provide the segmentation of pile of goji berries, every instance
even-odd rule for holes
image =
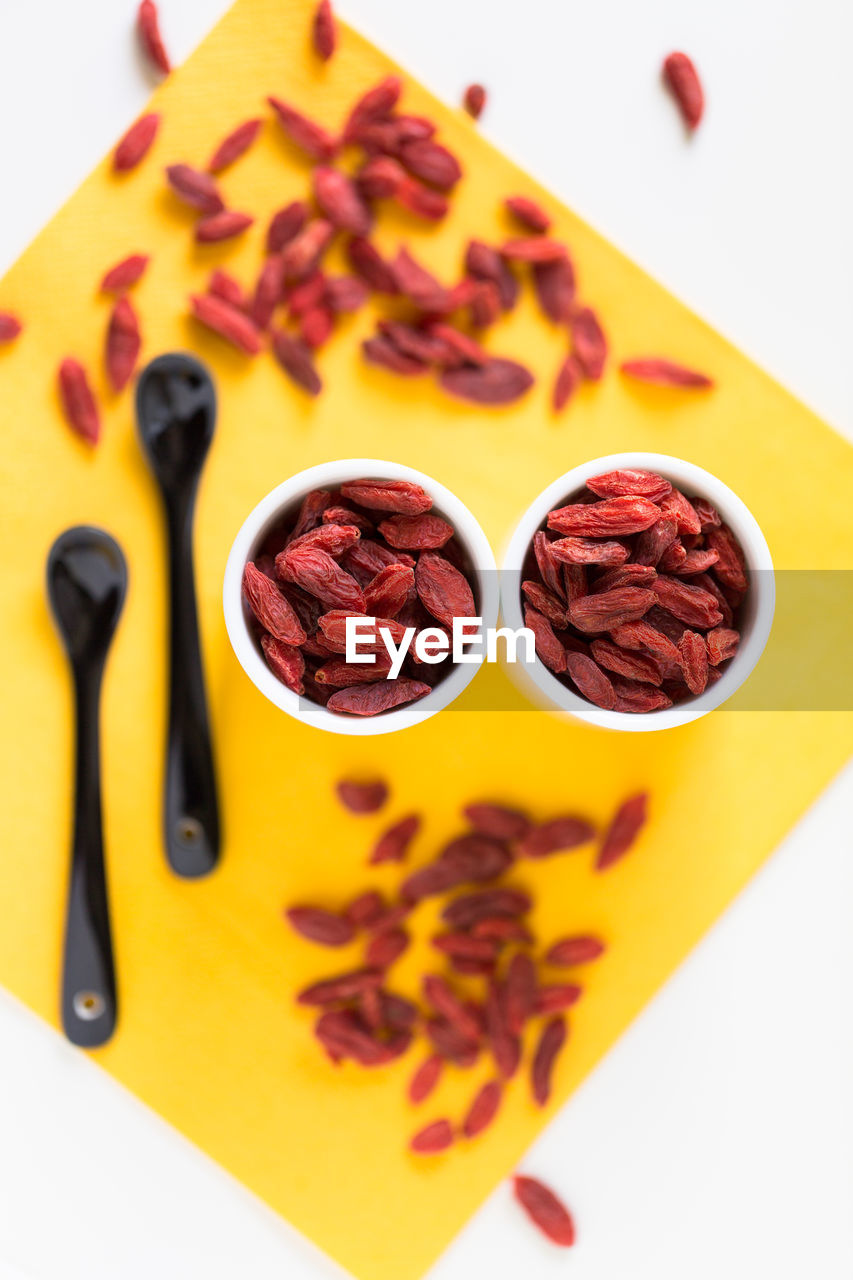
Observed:
[[[410,1079],[408,1096],[419,1107],[433,1094],[447,1068],[469,1069],[483,1058],[492,1060],[494,1075],[475,1092],[463,1117],[438,1116],[417,1130],[410,1142],[411,1151],[424,1154],[442,1151],[461,1139],[473,1139],[495,1120],[507,1082],[517,1075],[525,1054],[523,1035],[531,1024],[536,1030],[527,1068],[532,1101],[543,1108],[551,1097],[554,1068],[568,1037],[566,1013],[583,994],[575,970],[603,955],[605,943],[593,935],[572,935],[541,944],[530,915],[534,900],[522,882],[524,863],[596,845],[595,869],[602,872],[625,855],[646,820],[647,796],[639,793],[624,801],[602,834],[584,818],[570,813],[536,824],[522,811],[489,802],[472,803],[463,810],[470,829],[448,842],[433,860],[407,873],[393,898],[369,887],[339,910],[316,904],[297,904],[285,911],[292,928],[309,941],[335,949],[363,939],[363,965],[316,982],[299,993],[297,1002],[318,1012],[313,1032],[333,1063],[349,1060],[366,1067],[382,1066],[403,1056],[421,1037],[430,1049]],[[437,967],[423,974],[421,1005],[392,989],[391,970],[412,943],[411,927],[419,904],[436,897],[444,899],[440,930],[431,937]],[[405,860],[420,826],[419,814],[408,814],[381,834],[369,858],[371,864]],[[383,804],[388,792],[382,783],[340,783],[339,798],[355,813],[374,812]]]
[[[258,626],[258,639],[271,670],[288,688],[333,711],[362,716],[378,714],[421,698],[448,674],[451,664],[448,632],[454,618],[476,616],[472,570],[450,524],[432,511],[432,498],[421,486],[407,480],[356,478],[333,491],[313,490],[304,498],[297,514],[270,531],[258,556],[244,569],[243,594]],[[358,642],[361,650],[373,654],[374,661],[356,665],[346,662],[346,625],[348,617],[374,618],[372,632]],[[410,644],[400,672],[391,678],[391,657],[383,639],[383,631],[399,646],[411,627]],[[420,636],[447,644],[447,653],[435,652],[436,661],[419,659],[413,645]]]
[[[535,634],[537,656],[562,682],[602,709],[638,713],[660,710],[699,694],[718,679],[740,644],[737,620],[748,588],[743,549],[713,506],[701,496],[688,498],[658,474],[636,470],[619,470],[593,477],[569,504],[549,512],[544,528],[535,533],[523,570],[522,595],[525,623]]]
[[[274,94],[266,97],[273,119],[298,154],[311,164],[310,194],[275,211],[266,228],[261,267],[248,286],[218,266],[203,289],[190,295],[189,311],[203,325],[249,357],[268,347],[291,381],[312,396],[323,388],[315,355],[333,335],[340,317],[359,310],[371,296],[388,310],[362,344],[363,357],[370,364],[406,377],[435,373],[440,386],[451,395],[479,405],[505,405],[520,399],[534,383],[534,374],[518,360],[488,351],[481,340],[500,317],[517,306],[524,272],[545,317],[568,334],[568,349],[553,378],[552,405],[560,412],[583,381],[600,381],[608,358],[608,342],[596,312],[579,299],[574,267],[567,246],[549,235],[551,217],[534,199],[512,194],[504,201],[510,233],[496,246],[474,238],[464,249],[460,276],[450,284],[440,281],[404,244],[386,259],[370,237],[385,204],[391,203],[429,224],[444,220],[463,172],[457,157],[437,138],[437,126],[428,118],[400,110],[403,81],[391,75],[359,96],[342,125],[332,130]],[[247,233],[257,220],[252,212],[230,207],[220,179],[254,145],[266,121],[260,115],[241,121],[215,146],[204,167],[180,161],[167,164],[164,176],[175,197],[198,212],[193,234],[199,245],[223,244]],[[117,294],[105,333],[105,364],[112,391],[122,392],[135,373],[142,348],[141,322],[128,293],[147,267],[148,255],[134,251],[108,271],[101,289]],[[102,415],[86,368],[75,356],[66,356],[57,371],[60,394],[68,424],[90,444],[98,443]],[[642,356],[619,366],[628,377],[676,388],[709,388],[712,379],[666,358]],[[664,75],[691,129],[698,125],[703,99],[695,69],[684,54],[674,54],[665,62]],[[160,114],[151,111],[136,121],[116,146],[112,165],[125,175],[141,163],[157,142]],[[171,69],[153,0],[141,0],[137,32],[151,65],[164,75]],[[313,15],[311,32],[317,56],[328,62],[337,48],[338,34],[331,6],[323,0]],[[486,103],[484,87],[474,84],[465,91],[464,109],[476,120]],[[14,340],[22,329],[18,316],[0,312],[0,343]],[[341,247],[348,272],[334,275],[325,266],[331,248]]]

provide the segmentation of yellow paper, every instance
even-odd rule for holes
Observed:
[[[276,91],[334,128],[357,93],[393,69],[387,58],[349,30],[328,67],[307,54],[308,6],[299,0],[240,0],[194,55],[154,96],[164,124],[153,152],[137,172],[117,179],[105,160],[0,284],[0,304],[25,316],[28,330],[0,360],[5,415],[2,774],[5,788],[0,981],[55,1025],[69,830],[71,735],[69,679],[43,596],[43,563],[54,535],[72,522],[100,523],[120,540],[130,563],[130,591],[108,668],[103,707],[106,830],[121,1004],[120,1031],[96,1060],[362,1280],[409,1280],[422,1273],[549,1118],[532,1107],[523,1079],[511,1086],[500,1122],[479,1141],[431,1162],[407,1156],[404,1142],[414,1127],[439,1114],[459,1117],[485,1069],[455,1075],[417,1116],[403,1100],[416,1055],[379,1073],[330,1066],[311,1039],[309,1017],[292,1006],[296,987],[356,960],[356,949],[329,958],[282,927],[280,905],[296,900],[343,901],[366,881],[393,887],[393,869],[365,876],[364,855],[384,822],[417,807],[428,814],[418,859],[455,831],[461,802],[492,795],[530,806],[539,817],[577,806],[602,823],[625,792],[650,787],[653,821],[633,856],[604,877],[592,876],[587,854],[524,869],[524,880],[541,893],[537,921],[547,936],[577,929],[600,931],[612,948],[587,976],[553,1106],[562,1102],[665,980],[851,752],[850,714],[723,712],[662,735],[610,735],[530,711],[496,671],[482,672],[460,706],[402,735],[364,740],[334,737],[293,722],[264,700],[240,670],[226,640],[219,597],[227,548],[247,512],[275,483],[313,462],[356,455],[395,458],[431,473],[469,504],[499,552],[518,515],[543,486],[577,462],[620,449],[676,453],[715,472],[751,506],[780,568],[850,568],[853,450],[819,420],[479,137],[471,121],[409,84],[405,108],[432,115],[467,170],[445,225],[430,230],[401,214],[383,213],[378,239],[389,250],[404,236],[444,278],[454,279],[468,235],[505,236],[501,198],[520,190],[545,200],[577,263],[582,290],[604,316],[616,358],[659,351],[715,375],[713,394],[678,394],[630,385],[613,372],[556,419],[549,408],[550,381],[566,345],[529,298],[487,337],[490,348],[528,360],[541,382],[520,405],[494,412],[453,403],[426,380],[405,381],[364,365],[357,349],[375,314],[346,319],[319,359],[328,390],[316,403],[292,388],[270,357],[246,360],[187,320],[185,299],[220,262],[248,282],[257,273],[268,214],[305,192],[308,166],[269,123],[255,148],[221,180],[230,205],[258,213],[260,223],[240,242],[202,250],[191,243],[193,216],[166,191],[161,168],[171,161],[205,162],[217,140]],[[204,883],[180,883],[165,870],[159,832],[166,679],[163,534],[157,498],[134,437],[131,397],[107,394],[100,361],[109,302],[95,291],[104,269],[132,250],[152,253],[152,268],[133,294],[144,324],[145,354],[190,347],[213,365],[221,394],[220,419],[201,494],[196,533],[200,605],[227,836],[222,871]],[[68,352],[90,365],[106,405],[106,432],[95,454],[70,434],[59,415],[53,371]],[[387,775],[394,797],[382,817],[354,819],[331,799],[334,779],[354,771]],[[424,949],[400,964],[401,989],[414,992]],[[804,490],[819,504],[822,538],[815,546]]]

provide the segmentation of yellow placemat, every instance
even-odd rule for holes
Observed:
[[[552,477],[589,456],[631,447],[675,453],[715,471],[746,500],[763,527],[779,567],[850,568],[853,450],[770,379],[483,141],[470,122],[411,84],[405,106],[434,115],[468,171],[446,225],[426,232],[402,215],[382,217],[381,243],[412,237],[425,259],[452,279],[468,234],[502,235],[501,197],[521,189],[545,198],[576,259],[583,289],[605,317],[617,356],[658,350],[715,374],[720,389],[704,397],[633,388],[612,373],[557,421],[548,408],[549,383],[564,344],[528,300],[488,338],[493,349],[526,357],[543,381],[520,406],[494,413],[454,404],[425,380],[404,381],[364,367],[356,347],[372,316],[348,320],[320,358],[328,390],[316,404],[293,390],[270,358],[246,361],[186,321],[184,298],[220,260],[248,280],[261,259],[262,223],[239,244],[201,252],[190,246],[191,217],[165,192],[161,166],[172,161],[203,162],[222,133],[258,110],[265,92],[278,92],[334,126],[357,93],[391,69],[387,58],[350,31],[328,68],[307,57],[308,8],[299,0],[240,0],[192,58],[154,97],[165,122],[154,153],[139,171],[118,181],[104,162],[0,284],[0,305],[20,310],[29,328],[0,362],[5,417],[2,773],[5,789],[0,981],[55,1024],[69,824],[70,697],[63,657],[47,616],[42,584],[46,551],[59,529],[78,520],[103,524],[119,538],[130,560],[130,593],[108,670],[104,707],[106,825],[122,1011],[119,1033],[96,1060],[363,1280],[403,1280],[420,1275],[544,1124],[521,1083],[511,1091],[500,1123],[479,1142],[430,1164],[407,1157],[403,1140],[416,1122],[402,1098],[412,1060],[375,1074],[326,1064],[290,999],[295,987],[337,964],[287,933],[277,914],[284,900],[345,897],[365,880],[362,858],[381,820],[345,817],[330,800],[332,781],[345,770],[381,771],[393,781],[391,816],[421,806],[429,815],[420,857],[454,829],[458,805],[477,794],[504,795],[543,814],[577,805],[602,821],[625,791],[650,786],[654,819],[635,856],[603,878],[590,875],[587,857],[566,858],[526,872],[533,885],[547,885],[540,910],[543,931],[591,927],[612,941],[611,953],[589,975],[559,1079],[559,1104],[594,1065],[850,754],[853,737],[850,714],[724,712],[665,735],[611,736],[525,710],[448,712],[403,735],[360,742],[298,726],[266,703],[242,674],[226,642],[218,596],[228,546],[245,513],[274,483],[312,462],[348,455],[395,457],[430,472],[469,503],[498,548],[523,507]],[[201,495],[197,542],[202,618],[227,830],[223,870],[204,884],[179,883],[164,869],[159,830],[165,678],[163,540],[156,496],[135,442],[129,394],[109,403],[103,443],[94,456],[61,423],[54,388],[55,364],[72,351],[98,370],[108,302],[95,294],[102,270],[129,251],[151,251],[154,263],[136,294],[145,329],[145,355],[190,346],[214,364],[221,392],[221,416]],[[305,191],[308,168],[268,125],[256,148],[222,180],[230,203],[265,215]],[[458,1115],[476,1081],[460,1076],[446,1085],[427,1111]],[[401,965],[401,982],[414,986],[418,955]],[[815,503],[820,507],[821,541],[809,536]]]

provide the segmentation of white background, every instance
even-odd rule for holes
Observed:
[[[839,428],[853,438],[853,202],[850,198],[853,90],[847,68],[853,30],[849,0],[441,0],[340,0],[340,10],[452,104],[472,78],[488,84],[492,97],[481,129]],[[551,1126],[524,1164],[562,1189],[576,1214],[581,1240],[570,1256],[539,1241],[499,1189],[437,1266],[430,1280],[564,1275],[583,1280],[848,1279],[853,1273],[853,871],[850,864],[853,773],[849,768]],[[0,1278],[134,1280],[138,1277],[327,1280],[342,1274],[273,1214],[9,997],[0,993]],[[0,0],[0,209],[0,269],[9,265],[145,103],[149,86],[130,37],[134,0]],[[689,144],[657,77],[662,56],[674,47],[693,53],[706,81],[710,106],[704,126]],[[164,30],[176,61],[185,56],[226,8],[226,0],[161,0]]]

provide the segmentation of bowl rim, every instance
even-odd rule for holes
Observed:
[[[660,711],[637,713],[610,711],[597,708],[564,686],[538,658],[533,664],[509,664],[510,674],[542,705],[594,725],[623,732],[651,732],[688,724],[718,708],[740,688],[760,659],[769,637],[775,609],[775,576],[771,554],[763,532],[747,506],[726,483],[696,464],[670,455],[640,451],[627,451],[585,460],[554,480],[534,498],[520,517],[508,541],[501,568],[501,600],[504,623],[513,630],[524,624],[520,599],[522,567],[535,532],[541,527],[548,513],[584,484],[590,477],[607,471],[627,468],[656,471],[677,485],[709,499],[740,541],[752,577],[749,588],[754,594],[754,615],[738,651],[719,680],[698,696]]]
[[[404,463],[368,458],[347,458],[318,463],[294,473],[266,494],[247,515],[232,541],[223,578],[223,608],[227,634],[240,666],[262,694],[277,707],[300,722],[328,732],[350,736],[373,736],[390,733],[421,723],[450,705],[464,690],[477,673],[484,657],[479,654],[473,662],[454,665],[452,671],[433,691],[415,703],[393,709],[374,717],[350,717],[327,710],[290,690],[271,672],[256,646],[247,622],[242,596],[242,578],[245,565],[260,538],[282,510],[313,489],[338,486],[345,481],[362,477],[410,480],[428,490],[436,507],[448,518],[471,559],[477,577],[483,629],[496,626],[500,601],[497,567],[491,544],[470,509],[450,490],[433,477]]]

